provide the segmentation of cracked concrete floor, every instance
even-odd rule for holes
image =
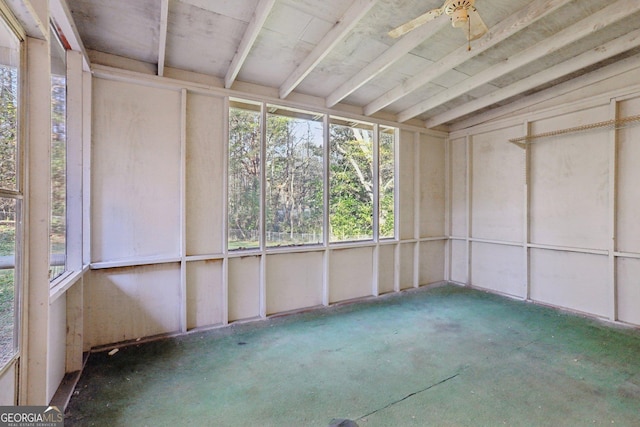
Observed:
[[[376,300],[330,308],[123,348],[113,356],[103,353],[92,354],[67,411],[65,425],[100,426],[326,426],[339,419],[354,420],[358,426],[531,426],[640,425],[640,330],[620,328],[546,308],[455,286],[443,286],[390,295]]]

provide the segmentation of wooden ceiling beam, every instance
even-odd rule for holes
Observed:
[[[469,53],[467,46],[462,46],[440,60],[430,65],[422,72],[395,87],[365,106],[364,113],[369,116],[418,89],[457,66],[469,60],[501,42],[559,8],[571,2],[573,0],[537,0],[532,2],[493,27],[487,34],[474,43],[473,48]]]
[[[276,0],[261,0],[257,6],[242,39],[227,71],[225,78],[225,88],[230,88],[233,84],[256,39],[272,9]]]
[[[168,27],[168,16],[169,0],[161,0],[161,16],[160,20],[159,43],[159,48],[158,59],[157,72],[158,76],[163,76],[164,72],[166,51],[166,46]]]
[[[640,53],[636,55],[620,60],[591,72],[551,87],[508,104],[483,112],[479,114],[475,114],[466,119],[453,123],[449,128],[449,132],[455,132],[498,119],[511,114],[526,111],[532,106],[549,100],[593,85],[608,79],[615,78],[625,73],[636,71],[640,68]]]
[[[450,25],[450,20],[446,17],[441,17],[428,25],[424,25],[404,36],[378,57],[330,94],[326,99],[326,104],[327,108],[331,108],[339,102],[376,77],[397,61],[403,58],[411,51],[445,27]]]
[[[431,118],[425,122],[426,127],[431,128],[446,123],[525,92],[600,62],[640,46],[640,30],[636,30],[568,60],[482,97],[446,112]]]
[[[398,122],[404,122],[441,105],[511,72],[535,61],[589,35],[593,32],[613,24],[640,10],[640,3],[636,0],[619,0],[592,15],[527,49],[518,53],[499,63],[453,86],[418,104],[403,111],[398,114]]]
[[[281,99],[286,98],[302,81],[331,51],[343,38],[347,36],[350,32],[374,5],[378,0],[355,0],[338,22],[334,26],[316,46],[311,52],[287,78],[278,91]]]
[[[91,66],[86,49],[85,48],[76,25],[66,1],[62,0],[51,0],[49,4],[51,16],[60,31],[69,44],[72,50],[81,52],[83,59],[83,70],[88,72],[91,68]]]

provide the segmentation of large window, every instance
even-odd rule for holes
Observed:
[[[395,156],[397,128],[331,117],[322,114],[274,105],[231,100],[229,114],[228,191],[228,250],[321,244],[329,242],[372,241],[376,238],[395,238]]]
[[[379,234],[380,238],[391,238],[395,237],[395,154],[396,128],[380,126],[379,133]]]
[[[374,129],[373,125],[336,119],[332,119],[330,127],[330,191],[329,195],[330,217],[330,241],[346,241],[365,240],[373,238],[373,217],[374,195],[373,169]]]
[[[261,162],[261,106],[255,104],[232,102],[229,113],[228,195],[228,246],[231,250],[235,249],[258,248],[260,243],[259,232],[260,234]]]
[[[20,178],[19,121],[19,83],[20,41],[0,17],[0,150],[1,154],[0,169],[0,369],[17,353],[17,300],[17,294],[20,272],[17,254],[20,242],[21,229],[20,212],[22,201],[22,192]]]
[[[266,246],[295,245],[321,243],[323,231],[323,126],[322,116],[298,111],[269,106],[268,110],[266,140]]]
[[[67,203],[66,191],[67,185],[67,164],[66,160],[67,152],[66,127],[66,51],[52,28],[52,36],[50,40],[51,58],[51,124],[52,128],[51,137],[51,212],[50,239],[50,281],[56,278],[66,271],[67,245],[66,227]]]

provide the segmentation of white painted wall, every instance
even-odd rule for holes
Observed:
[[[267,314],[279,313],[297,309],[322,305],[323,287],[323,258],[324,252],[306,252],[302,253],[279,254],[267,255],[266,274],[266,304]]]
[[[339,249],[331,251],[330,256],[329,279],[329,297],[330,303],[370,296],[372,295],[373,272],[373,250],[370,246],[361,248]]]
[[[186,250],[187,255],[221,254],[223,250],[224,232],[224,224],[221,208],[225,202],[224,160],[226,143],[224,130],[225,106],[224,98],[190,93],[187,98],[186,113],[186,161],[188,165],[186,169]]]
[[[96,94],[93,99],[92,195],[92,263],[137,258],[160,257],[175,257],[180,255],[180,199],[181,167],[180,125],[181,109],[180,92],[100,79],[95,79],[93,89]]]
[[[180,265],[176,263],[114,268],[91,271],[87,278],[88,285],[85,289],[86,337],[91,347],[126,341],[163,334],[179,332],[181,328],[180,317]]]
[[[531,241],[535,243],[582,248],[599,249],[607,249],[608,216],[608,182],[609,176],[608,133],[605,129],[584,133],[580,133],[536,141],[531,147],[531,198],[530,225]],[[597,107],[534,121],[531,125],[531,132],[535,134],[608,120],[609,105],[602,105]]]
[[[92,272],[84,278],[86,341],[89,348],[161,334],[178,333],[193,329],[224,325],[230,322],[258,319],[275,314],[376,295],[443,281],[445,277],[446,227],[446,140],[442,134],[405,129],[401,131],[398,150],[397,217],[400,239],[375,243],[363,242],[304,248],[258,250],[244,253],[226,252],[225,181],[227,101],[222,94],[185,85],[186,89],[142,76],[116,78],[112,75],[93,78],[92,208]]]
[[[400,132],[400,142],[399,151],[401,166],[399,169],[398,186],[397,194],[399,198],[400,213],[399,214],[399,235],[400,239],[413,239],[415,237],[415,211],[414,207],[415,199],[415,181],[414,176],[416,145],[414,132],[410,132],[404,130]]]
[[[640,325],[637,308],[640,304],[640,228],[637,219],[640,215],[640,174],[636,162],[640,155],[640,125],[619,129],[605,128],[535,139],[527,146],[510,143],[509,139],[561,130],[640,114],[640,74],[636,70],[622,85],[618,78],[603,81],[582,90],[543,103],[526,111],[452,133],[449,140],[450,200],[450,276],[452,280],[488,290],[616,321]]]
[[[188,263],[186,268],[187,300],[187,328],[190,329],[215,325],[222,325],[226,320],[225,309],[224,305],[225,295],[223,285],[223,260],[207,260],[205,261],[196,261]]]
[[[247,256],[243,257],[236,257],[229,259],[228,276],[228,311],[229,321],[242,320],[256,318],[260,316],[261,304],[261,269],[259,256]]]
[[[395,265],[395,261],[396,245],[387,244],[379,246],[378,261],[378,294],[382,294],[392,292],[394,291],[396,270]]]
[[[67,306],[65,298],[59,298],[49,306],[49,329],[48,346],[49,350],[47,364],[47,399],[50,400],[54,395],[65,374],[66,362],[66,322]]]
[[[515,138],[521,135],[521,126],[514,126],[508,128],[474,134],[471,140],[471,207],[473,214],[471,218],[471,238],[486,239],[517,242],[522,240],[523,214],[523,204],[511,201],[522,201],[525,175],[523,150],[513,144],[505,144],[505,139]]]
[[[419,237],[424,238],[445,236],[446,184],[445,169],[446,163],[445,156],[446,142],[445,138],[437,139],[421,133],[420,138],[419,163],[419,180],[418,184],[419,194]]]
[[[5,406],[12,406],[16,405],[17,401],[16,390],[16,375],[17,377],[16,368],[16,361],[8,365],[2,374],[0,374],[0,405]]]

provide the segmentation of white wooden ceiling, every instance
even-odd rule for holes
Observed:
[[[445,15],[396,40],[386,35],[389,30],[431,9],[442,6],[442,0],[66,0],[83,42],[91,55],[100,52],[157,65],[159,76],[168,67],[214,76],[228,88],[241,81],[276,88],[283,99],[293,91],[323,98],[328,108],[339,102],[361,107],[366,116],[382,111],[394,114],[399,121],[420,119],[429,127],[453,124],[471,115],[507,104],[519,98],[640,53],[640,0],[476,0],[476,8],[489,28],[489,33],[472,43],[469,51],[464,33],[450,25],[449,18]]]

